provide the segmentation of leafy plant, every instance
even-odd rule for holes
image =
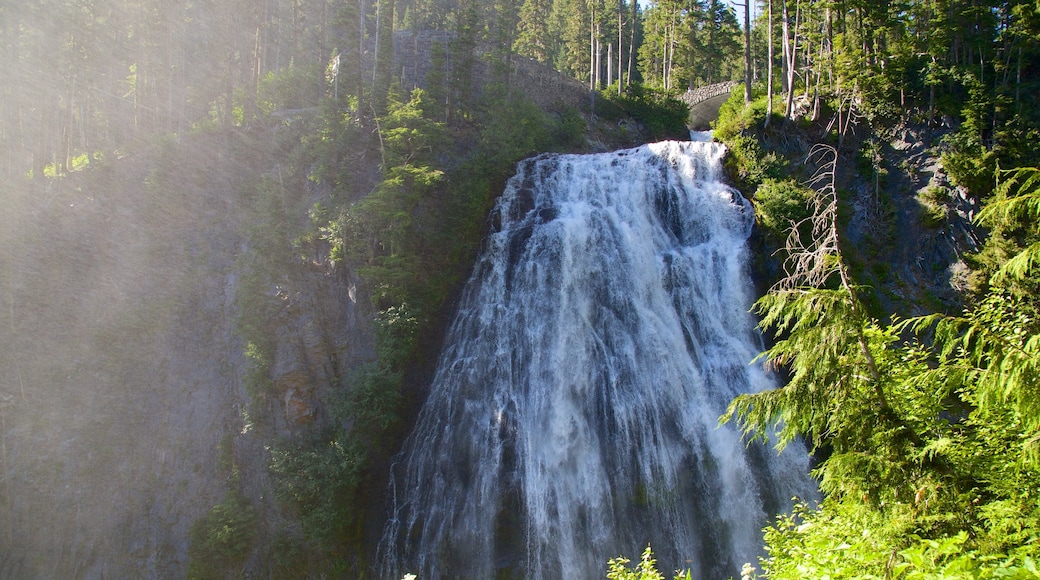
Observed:
[[[608,563],[608,571],[606,576],[608,580],[665,580],[665,576],[658,571],[651,547],[648,545],[642,554],[639,563],[633,568],[629,569],[630,560],[622,556],[611,559]],[[674,580],[690,580],[692,573],[688,570],[684,572],[675,572]]]
[[[839,201],[835,185],[838,157],[833,149],[823,148],[821,171],[813,181],[813,211],[805,229],[790,228],[784,278],[756,304],[764,328],[774,330],[778,340],[762,357],[790,372],[790,381],[779,389],[737,397],[721,420],[738,419],[746,435],[767,439],[775,429],[779,447],[799,437],[809,439],[821,461],[815,471],[826,497],[817,509],[801,506],[766,531],[768,557],[762,561],[763,574],[770,578],[963,578],[1034,577],[1036,564],[1025,556],[1034,551],[1040,530],[1040,452],[1040,325],[1034,289],[1032,245],[1026,245],[993,278],[988,296],[961,316],[933,315],[885,324],[869,315],[840,249],[837,226]],[[1016,202],[997,201],[982,214],[991,223],[1019,228],[1027,238],[1035,232],[1032,169],[1016,174]]]
[[[597,113],[610,118],[620,119],[621,115],[626,114],[643,125],[652,140],[688,138],[689,109],[685,104],[667,92],[636,84],[630,87],[626,94],[619,96],[611,89],[597,93]]]
[[[233,570],[236,565],[241,564],[247,555],[254,537],[257,515],[246,499],[236,492],[231,491],[227,495],[223,501],[212,508],[208,513],[193,524],[189,532],[188,569],[187,578],[194,580],[219,579],[237,575]]]
[[[783,179],[765,178],[756,190],[753,199],[759,225],[765,229],[773,239],[779,242],[783,240],[784,233],[796,224],[804,223],[810,212],[809,205],[812,195],[811,190],[799,184],[793,179]]]
[[[366,454],[359,443],[346,439],[341,431],[331,430],[320,434],[312,441],[305,440],[284,442],[271,450],[270,469],[275,478],[276,495],[280,501],[287,502],[298,509],[304,535],[329,549],[353,543],[360,510],[355,500],[364,471]]]

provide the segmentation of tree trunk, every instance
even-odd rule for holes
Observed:
[[[621,97],[621,85],[624,84],[620,78],[624,75],[622,67],[622,62],[624,59],[625,20],[624,16],[625,12],[625,0],[618,0],[618,97]]]
[[[796,3],[796,12],[794,26],[794,31],[791,37],[791,45],[787,50],[790,60],[787,67],[788,78],[787,81],[788,88],[786,105],[785,110],[785,118],[789,119],[792,115],[793,109],[794,86],[798,36],[798,31],[800,15],[800,3]],[[785,27],[787,21],[785,18]]]
[[[791,43],[790,36],[789,13],[787,5],[787,0],[781,0],[782,8],[781,16],[782,32],[782,92],[785,96],[790,90],[788,69],[791,61],[789,54]]]
[[[590,76],[589,83],[589,91],[595,91],[596,85],[596,76],[595,72],[596,64],[596,42],[595,33],[596,29],[595,20],[595,6],[590,3],[590,33],[589,56],[589,64],[590,68],[589,73]]]
[[[753,0],[745,0],[743,5],[744,7],[744,21],[745,27],[744,34],[745,44],[744,42],[745,85],[744,94],[746,106],[750,105],[752,98],[752,92],[751,88],[752,78],[752,71],[750,45],[751,36],[750,33],[750,2]]]
[[[630,28],[630,41],[627,68],[626,82],[625,83],[626,88],[630,86],[633,74],[635,45],[635,32],[638,21],[638,5],[637,0],[632,0],[632,15],[631,20],[632,24]],[[1021,68],[1021,55],[1019,61],[1019,71]]]
[[[773,107],[773,92],[774,58],[773,31],[772,27],[773,23],[772,4],[772,0],[767,0],[767,112],[764,126],[768,127],[771,119]]]
[[[1023,50],[1021,45],[1018,50],[1017,68],[1016,75],[1015,97],[1014,99],[1016,107],[1016,111],[1021,112],[1021,104],[1020,95],[1021,83],[1022,61],[1022,54]]]

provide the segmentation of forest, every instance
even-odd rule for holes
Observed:
[[[234,337],[241,364],[241,419],[213,451],[222,495],[191,521],[182,558],[173,556],[165,571],[188,577],[367,577],[373,575],[387,470],[417,412],[456,295],[482,238],[491,204],[518,160],[543,152],[582,152],[686,135],[687,108],[677,99],[688,89],[729,79],[742,82],[720,112],[713,135],[729,147],[729,179],[756,205],[758,272],[765,292],[754,308],[769,346],[760,358],[786,378],[784,387],[736,398],[720,421],[736,423],[749,440],[809,443],[822,496],[765,528],[765,557],[744,567],[749,578],[1040,578],[1040,147],[1040,3],[1023,0],[759,0],[738,5],[715,0],[69,0],[26,0],[0,5],[0,195],[11,211],[1,220],[8,329],[0,358],[13,380],[2,385],[4,538],[17,534],[18,473],[7,473],[23,417],[61,389],[25,380],[38,366],[15,332],[46,320],[42,287],[17,280],[42,267],[25,258],[44,246],[69,263],[85,265],[84,250],[59,227],[25,225],[56,192],[103,191],[120,167],[136,165],[145,212],[171,213],[181,190],[209,187],[181,177],[227,171],[235,235]],[[282,418],[276,363],[296,296],[310,286],[358,289],[358,316],[370,335],[349,348],[325,336],[325,374],[299,425]],[[911,229],[945,237],[960,215],[976,243],[958,246],[953,264],[928,264],[947,289],[908,284],[892,252]],[[923,167],[891,146],[898,135],[923,135],[946,180],[918,184]],[[572,88],[548,99],[518,81],[519,62],[567,76]],[[394,55],[421,30],[430,38],[426,71],[406,77]],[[607,578],[661,578],[649,550],[632,570],[624,557],[603,565]],[[0,570],[27,571],[6,552]]]

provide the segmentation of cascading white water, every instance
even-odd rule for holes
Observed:
[[[742,562],[754,562],[761,550],[761,528],[771,514],[788,507],[791,497],[813,494],[804,450],[789,449],[778,458],[771,449],[744,443],[732,426],[717,428],[717,419],[734,396],[774,385],[761,366],[749,364],[762,347],[749,310],[754,292],[746,267],[746,242],[754,218],[750,203],[718,180],[723,146],[711,143],[665,142],[617,152],[591,155],[544,155],[521,162],[494,211],[492,231],[465,290],[425,405],[393,475],[392,509],[380,549],[386,578],[417,571],[422,579],[503,577],[588,579],[604,577],[607,559],[623,554],[635,558],[651,543],[662,571],[690,568],[699,579],[737,577]]]

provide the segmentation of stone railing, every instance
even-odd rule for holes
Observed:
[[[679,98],[692,108],[703,101],[729,94],[732,88],[740,84],[739,81],[727,81],[723,82],[702,86],[692,90],[689,90]]]

